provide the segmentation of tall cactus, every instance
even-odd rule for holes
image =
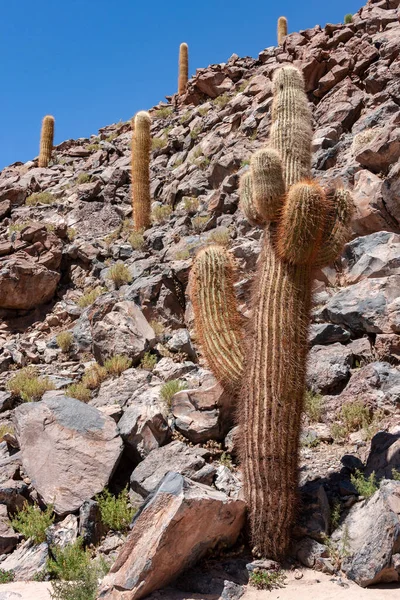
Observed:
[[[307,332],[310,314],[312,274],[314,268],[327,264],[338,256],[346,239],[351,215],[351,198],[345,190],[333,190],[326,193],[311,177],[311,115],[304,89],[303,77],[295,67],[287,66],[276,72],[273,81],[274,95],[269,146],[252,155],[249,171],[243,177],[240,185],[242,210],[251,222],[265,225],[264,240],[252,293],[252,313],[242,354],[243,384],[237,398],[240,433],[239,452],[243,471],[245,496],[247,500],[252,542],[257,553],[277,560],[287,553],[296,509],[298,459],[300,426],[305,386],[307,347]],[[231,300],[222,308],[214,301],[215,293],[213,287],[221,285],[215,271],[197,282],[197,286],[208,299],[208,312],[204,310],[192,293],[196,319],[207,323],[210,315],[220,311],[220,328],[225,327],[236,308]],[[211,368],[225,356],[226,348],[214,337],[213,359],[209,360]],[[231,297],[233,291],[224,290],[225,297]],[[212,330],[218,330],[218,325],[213,321]],[[196,259],[194,269],[199,267]]]
[[[135,231],[142,231],[150,226],[151,221],[150,216],[151,208],[150,185],[150,161],[151,139],[150,131],[151,123],[151,118],[148,112],[144,111],[140,111],[135,116],[133,125],[132,146],[132,195],[133,223]]]
[[[55,121],[53,116],[47,114],[43,119],[42,124],[40,144],[40,151],[38,165],[40,167],[47,168],[50,161],[53,147],[54,129],[54,125]]]
[[[287,36],[287,21],[286,17],[282,16],[278,18],[277,33],[277,37],[278,45],[282,45],[285,37]]]
[[[188,45],[185,43],[181,43],[180,47],[179,56],[179,67],[178,88],[178,92],[179,96],[183,95],[186,91],[188,79]]]

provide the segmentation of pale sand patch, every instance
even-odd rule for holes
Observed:
[[[50,584],[47,582],[13,582],[6,584],[0,584],[0,600],[51,600],[50,591]]]

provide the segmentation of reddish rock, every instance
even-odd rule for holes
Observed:
[[[0,260],[0,308],[24,310],[28,310],[50,301],[53,297],[58,283],[60,279],[60,274],[41,265],[24,252],[23,255],[17,254]]]

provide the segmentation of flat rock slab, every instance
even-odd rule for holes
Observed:
[[[46,504],[53,504],[55,512],[61,515],[77,510],[84,502],[103,490],[112,475],[120,457],[123,445],[114,420],[97,409],[84,403],[66,396],[54,396],[37,403],[27,403],[17,407],[14,413],[15,432],[21,449],[22,462],[24,470],[31,480],[33,485]]]
[[[11,554],[1,563],[1,568],[6,571],[13,571],[16,580],[21,581],[26,581],[31,580],[40,572],[44,570],[48,557],[48,546],[46,542],[35,546],[30,540],[24,542]]]
[[[170,472],[166,475],[158,489],[146,502],[134,521],[132,530],[109,574],[103,581],[98,598],[102,600],[139,600],[150,593],[167,585],[185,569],[193,564],[218,543],[229,545],[235,542],[243,526],[245,517],[245,503],[240,500],[234,500],[207,486],[190,481],[179,474]]]

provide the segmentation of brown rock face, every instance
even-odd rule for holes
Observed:
[[[77,510],[84,502],[103,490],[107,484],[118,462],[122,449],[122,441],[118,434],[115,421],[95,408],[77,400],[64,396],[55,396],[37,403],[27,403],[20,406],[14,411],[14,420],[17,438],[20,445],[24,471],[30,477],[33,485],[46,504],[53,504],[56,513],[63,514]]]
[[[60,278],[60,274],[45,267],[45,266],[38,263],[31,257],[25,253],[14,255],[2,259],[0,263],[0,308],[20,310],[29,310],[50,301],[54,295],[58,283]]]
[[[153,591],[167,585],[185,569],[194,563],[219,541],[229,545],[235,542],[244,523],[245,505],[243,501],[230,499],[223,493],[203,485],[189,481],[177,473],[170,472],[166,475],[156,493],[147,501],[135,520],[130,534],[108,576],[104,579],[99,595],[100,600],[139,600]]]

